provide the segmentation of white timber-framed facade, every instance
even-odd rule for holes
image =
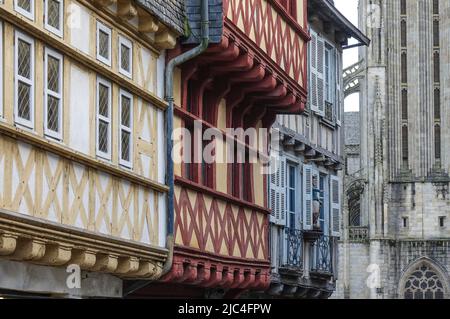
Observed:
[[[0,6],[0,62],[0,273],[7,272],[9,277],[0,280],[0,290],[30,293],[100,297],[121,297],[123,279],[155,279],[159,277],[168,254],[166,247],[167,191],[165,169],[165,114],[166,104],[163,100],[165,61],[165,51],[174,47],[178,36],[183,32],[182,23],[166,16],[163,9],[157,10],[145,1],[29,0],[30,7],[19,7],[17,1],[3,1]],[[67,288],[63,274],[69,265],[77,265],[97,278],[98,283],[73,291]],[[98,59],[98,23],[110,30],[107,46],[109,60]],[[97,89],[98,78],[108,85],[107,102]],[[107,152],[99,152],[99,136],[106,138]],[[42,278],[29,277],[30,273],[39,270],[44,274]],[[108,128],[105,136],[100,119],[107,119]],[[118,52],[124,42],[130,50]],[[128,52],[128,64],[119,60]],[[129,103],[121,105],[124,95]],[[22,285],[23,278],[30,283]]]

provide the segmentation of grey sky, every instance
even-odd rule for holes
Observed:
[[[358,0],[334,0],[336,6],[353,24],[358,25]],[[358,111],[359,109],[359,94],[355,94],[348,97],[345,102],[345,112]],[[358,61],[358,49],[354,49],[346,50],[344,53],[344,67],[348,66]]]

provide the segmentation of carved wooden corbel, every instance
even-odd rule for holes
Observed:
[[[97,252],[90,250],[76,250],[72,252],[72,257],[70,261],[71,264],[75,264],[80,266],[81,270],[82,269],[88,270],[91,269],[95,266],[97,258],[96,257]]]
[[[17,245],[17,236],[12,234],[4,233],[0,235],[0,256],[5,256],[13,254],[16,249]]]
[[[139,32],[148,33],[155,33],[159,31],[160,25],[156,19],[146,11],[143,10],[138,8],[139,24],[138,28]]]
[[[127,274],[132,273],[138,271],[139,267],[139,259],[135,257],[121,257],[118,262],[118,266],[116,270],[116,273],[121,274]]]
[[[59,266],[67,264],[70,260],[71,259],[71,255],[72,247],[70,246],[61,245],[57,244],[50,244],[46,246],[45,250],[45,254],[41,260],[38,262],[50,265],[52,265]]]
[[[118,256],[107,254],[109,255],[101,254],[97,256],[97,258],[96,265],[91,269],[94,271],[111,273],[115,272],[118,266]]]
[[[21,260],[36,261],[42,259],[45,254],[46,249],[46,245],[44,241],[39,240],[35,239],[24,238],[20,238],[18,241],[17,247],[14,253],[10,259],[17,260]]]
[[[130,20],[138,16],[138,11],[136,7],[132,1],[130,0],[117,0],[117,14],[122,18],[128,20]]]

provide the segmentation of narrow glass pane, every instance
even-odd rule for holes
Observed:
[[[129,72],[130,72],[130,48],[122,44],[121,47],[121,68],[126,71]]]
[[[131,122],[130,124],[131,116],[131,101],[128,97],[124,96],[122,96],[122,114],[121,119],[122,125],[128,127],[128,128],[131,127]]]
[[[103,84],[99,84],[99,92],[98,96],[99,100],[98,102],[99,108],[99,114],[105,117],[109,117],[109,88]]]
[[[20,39],[19,38],[18,45],[18,74],[23,77],[30,79],[31,75],[31,44],[28,43]]]
[[[99,33],[99,45],[98,49],[99,51],[99,55],[105,58],[105,59],[109,59],[109,35],[105,32],[100,30]]]
[[[60,69],[60,61],[52,56],[48,55],[47,72],[47,83],[48,89],[56,93],[60,93],[59,83]]]
[[[98,139],[99,150],[104,153],[108,153],[109,147],[109,139],[108,132],[109,124],[105,122],[100,120],[99,122],[99,126]]]
[[[130,133],[123,131],[122,132],[121,143],[122,148],[121,152],[122,160],[130,162],[130,140],[131,138]]]
[[[55,0],[46,0],[48,1],[47,10],[47,24],[58,30],[60,30],[60,2]]]
[[[18,0],[17,2],[18,6],[26,11],[31,12],[31,0]]]
[[[47,109],[47,128],[55,132],[59,132],[59,99],[56,98],[50,95],[48,95],[47,100]]]
[[[31,100],[31,88],[29,85],[19,81],[18,86],[18,115],[19,117],[27,120],[31,120],[31,108],[30,104]]]

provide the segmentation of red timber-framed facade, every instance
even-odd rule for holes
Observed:
[[[225,139],[230,138],[227,129],[243,128],[270,129],[277,114],[299,114],[304,111],[307,98],[306,86],[307,76],[307,44],[309,37],[307,32],[306,1],[244,0],[223,0],[223,31],[220,43],[210,45],[203,54],[183,65],[177,70],[175,78],[175,128],[185,128],[191,133],[192,149],[202,148],[194,134],[194,126],[201,122],[201,132],[212,127]],[[205,297],[210,293],[218,293],[226,297],[233,297],[248,290],[265,291],[270,284],[269,225],[270,210],[267,200],[267,178],[261,173],[262,163],[217,163],[209,164],[192,158],[194,163],[175,164],[175,244],[172,270],[163,279],[160,283],[152,284],[138,292],[139,295],[180,297],[191,296]],[[246,157],[256,152],[252,146],[234,139],[235,148],[245,149]],[[168,60],[193,47],[181,44],[169,53]],[[220,141],[215,140],[215,152],[228,150]],[[181,153],[185,152],[187,147],[183,146]]]

